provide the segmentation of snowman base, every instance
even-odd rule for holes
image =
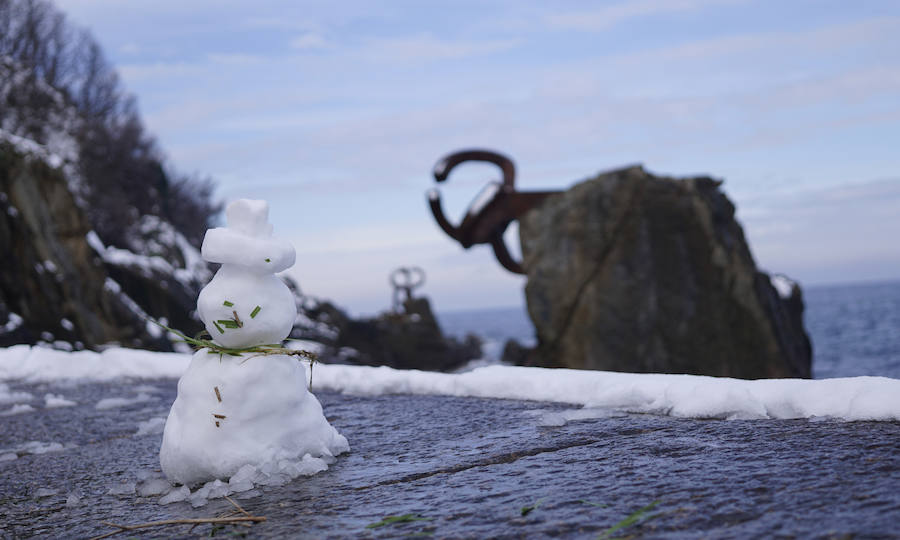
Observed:
[[[203,349],[195,353],[187,370],[178,383],[178,394],[166,422],[160,454],[161,469],[170,481],[186,485],[237,477],[260,485],[284,483],[302,474],[313,474],[325,468],[338,455],[349,450],[348,442],[324,417],[320,403],[306,388],[306,371],[298,359],[285,355],[262,355],[247,353],[240,356],[219,355]]]

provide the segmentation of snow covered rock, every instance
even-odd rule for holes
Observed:
[[[325,466],[337,455],[349,449],[346,439],[327,422],[317,399],[306,388],[305,369],[294,357],[286,355],[261,355],[257,353],[223,354],[204,349],[195,353],[186,372],[179,381],[178,394],[166,423],[160,455],[162,470],[171,481],[187,485],[219,479],[226,480],[247,465],[263,470],[286,471],[285,480],[293,478],[299,463],[313,459]],[[274,273],[292,265],[295,257],[293,246],[273,237],[268,220],[268,205],[263,201],[240,200],[231,203],[226,211],[229,227],[209,230],[202,251],[205,260],[223,263],[212,281],[202,290],[198,299],[198,311],[214,342],[228,348],[244,348],[267,344],[280,344],[290,332],[297,313],[293,295]]]

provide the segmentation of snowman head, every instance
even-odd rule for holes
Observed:
[[[289,334],[296,316],[296,306],[291,292],[275,274],[292,266],[295,261],[295,251],[291,244],[273,236],[272,226],[268,221],[268,205],[265,201],[242,199],[230,203],[226,209],[227,227],[208,229],[200,252],[205,260],[222,265],[211,282],[202,290],[198,299],[198,312],[213,340],[226,347],[239,348],[265,344],[280,344]]]

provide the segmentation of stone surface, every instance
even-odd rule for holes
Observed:
[[[720,182],[707,177],[676,179],[653,176],[638,166],[602,174],[549,198],[520,219],[520,239],[528,282],[525,290],[529,314],[535,325],[539,344],[524,363],[534,365],[639,372],[687,373],[745,378],[810,377],[811,345],[802,324],[803,303],[801,289],[796,285],[787,299],[780,298],[767,275],[757,269],[740,225],[734,218],[734,206],[720,190]]]
[[[647,415],[610,415],[554,426],[545,415],[564,411],[564,406],[546,403],[426,396],[358,397],[319,392],[326,416],[349,440],[352,448],[325,472],[275,488],[264,488],[254,497],[237,499],[245,509],[268,520],[249,529],[228,527],[216,536],[248,534],[254,538],[390,538],[424,533],[453,538],[595,538],[639,508],[659,500],[647,519],[612,536],[660,538],[896,538],[900,501],[900,456],[895,450],[900,424],[891,422],[689,420]],[[175,380],[142,381],[140,388],[121,383],[54,386],[10,384],[15,391],[62,393],[78,406],[44,410],[35,399],[37,411],[3,418],[0,450],[30,441],[59,442],[62,449],[38,455],[23,453],[16,460],[0,461],[0,537],[84,538],[112,531],[102,521],[132,524],[165,519],[212,517],[233,510],[228,502],[220,499],[196,510],[184,502],[161,506],[157,496],[142,497],[142,478],[158,470],[159,432],[137,435],[139,423],[164,416],[175,395]],[[211,535],[210,525],[200,526],[189,534],[187,525],[146,531],[146,537],[191,537]],[[94,404],[103,397],[133,397],[141,392],[150,398],[114,409],[97,411]],[[419,514],[429,520],[368,529],[387,515]]]

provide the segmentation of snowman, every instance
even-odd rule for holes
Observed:
[[[166,422],[160,454],[161,469],[170,481],[187,485],[219,479],[226,480],[248,466],[270,471],[291,466],[302,461],[321,460],[326,464],[349,449],[347,441],[324,417],[320,403],[306,388],[305,369],[294,356],[275,354],[241,353],[234,356],[202,348],[194,354],[187,370],[179,381],[177,396]],[[204,260],[222,265],[211,281],[201,292],[198,299],[198,313],[214,343],[229,349],[281,344],[289,334],[296,316],[296,307],[290,289],[274,274],[293,266],[296,252],[290,243],[274,237],[268,219],[268,204],[264,201],[242,199],[232,202],[226,209],[227,227],[207,230],[201,252]]]

